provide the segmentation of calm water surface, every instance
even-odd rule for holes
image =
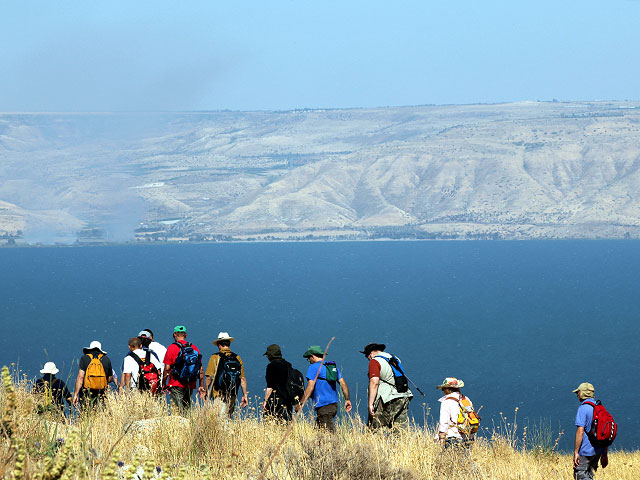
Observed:
[[[520,428],[528,423],[530,430],[542,420],[556,433],[564,429],[561,448],[571,448],[577,402],[571,391],[584,380],[595,384],[597,395],[621,424],[617,448],[640,449],[640,419],[635,411],[640,391],[638,369],[640,242],[629,241],[532,241],[524,242],[406,242],[177,245],[0,249],[0,317],[6,333],[0,340],[0,364],[16,362],[27,375],[35,377],[45,360],[56,361],[63,378],[74,377],[82,348],[97,338],[118,366],[127,350],[127,339],[145,327],[153,329],[159,342],[169,344],[173,325],[186,324],[190,338],[208,358],[215,348],[211,343],[219,331],[228,331],[237,339],[233,346],[245,361],[250,393],[263,396],[266,345],[280,343],[285,356],[304,372],[307,364],[301,355],[309,344],[325,344],[335,335],[329,356],[340,365],[363,415],[366,402],[366,359],[357,351],[371,341],[386,343],[389,351],[401,357],[410,377],[428,394],[414,397],[411,413],[422,423],[426,408],[438,409],[436,385],[449,375],[465,380],[464,392],[482,409],[483,425],[491,428],[500,422],[500,411],[512,421],[516,406]]]

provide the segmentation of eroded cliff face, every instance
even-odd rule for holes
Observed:
[[[0,234],[21,230],[26,238],[74,238],[78,231],[104,240],[151,239],[185,239],[200,240],[264,238],[559,238],[640,237],[640,104],[624,102],[572,103],[523,102],[515,104],[273,112],[235,112],[136,114],[0,114],[0,220]]]

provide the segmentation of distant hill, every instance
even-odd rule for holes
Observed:
[[[269,112],[208,112],[140,114],[0,114],[0,238],[21,237],[28,242],[158,240],[445,238],[640,238],[640,103],[620,102],[523,102],[511,104]]]

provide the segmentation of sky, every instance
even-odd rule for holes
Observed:
[[[98,1],[2,0],[0,4],[0,111],[163,111],[208,110],[288,110],[302,108],[345,108],[437,104],[495,103],[528,100],[640,100],[640,0],[576,1],[475,1],[283,0]]]

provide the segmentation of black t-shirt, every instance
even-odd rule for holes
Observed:
[[[45,393],[50,389],[53,402],[61,407],[64,407],[64,400],[69,399],[71,395],[67,387],[63,381],[49,374],[45,374],[43,378],[36,380],[34,387],[34,391],[40,393]]]
[[[104,354],[100,359],[100,361],[104,368],[107,379],[113,375],[113,371],[110,359]],[[91,357],[87,354],[84,354],[81,358],[79,362],[79,369],[85,372],[88,366],[91,361]],[[89,352],[95,357],[100,353],[96,352]]]
[[[289,368],[291,364],[283,359],[274,359],[266,366],[266,375],[265,375],[267,387],[275,390],[282,396],[286,395],[287,389],[286,387]]]

